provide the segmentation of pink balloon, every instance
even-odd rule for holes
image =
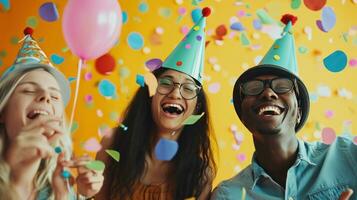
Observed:
[[[122,23],[122,15],[120,7],[117,0],[69,0],[64,10],[63,15],[62,27],[63,29],[64,37],[71,51],[83,60],[87,60],[96,58],[104,54],[110,50],[116,42],[119,37]]]

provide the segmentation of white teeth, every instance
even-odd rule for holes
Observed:
[[[163,108],[171,107],[175,107],[181,111],[183,111],[184,110],[182,106],[178,104],[165,104],[164,103]]]
[[[46,116],[50,114],[46,111],[42,110],[34,110],[33,113],[34,114],[46,115]]]
[[[268,106],[260,108],[259,112],[257,113],[260,115],[267,111],[273,112],[273,113],[277,115],[281,114],[281,111],[278,107],[274,106]]]

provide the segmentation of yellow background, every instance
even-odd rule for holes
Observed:
[[[231,101],[233,84],[238,76],[248,67],[254,65],[256,56],[263,56],[270,47],[273,41],[268,35],[253,28],[252,21],[257,18],[256,10],[264,8],[271,17],[278,21],[283,14],[288,12],[297,15],[299,19],[294,27],[296,48],[303,46],[309,50],[305,53],[297,53],[300,75],[305,82],[312,96],[318,98],[312,101],[310,114],[306,126],[299,132],[298,137],[311,141],[321,141],[321,130],[326,127],[332,127],[338,135],[344,134],[353,139],[357,135],[356,121],[357,99],[357,67],[347,66],[342,72],[336,73],[329,72],[323,65],[322,60],[337,49],[345,52],[349,59],[357,58],[357,5],[350,0],[329,0],[326,5],[333,8],[337,17],[337,22],[335,27],[327,33],[320,31],[316,25],[316,20],[321,19],[321,11],[312,11],[306,8],[303,3],[297,11],[290,8],[290,0],[279,0],[263,1],[205,0],[198,4],[201,7],[208,6],[212,7],[212,13],[207,22],[208,35],[206,40],[211,41],[206,50],[205,69],[206,78],[204,86],[209,96],[213,124],[219,148],[217,161],[219,169],[215,184],[232,176],[249,164],[254,148],[250,134],[243,126],[236,115]],[[128,13],[128,22],[122,26],[122,30],[119,41],[110,52],[116,59],[116,69],[111,75],[105,76],[98,74],[95,70],[93,61],[88,62],[82,73],[93,72],[93,78],[87,81],[82,78],[76,112],[75,121],[79,124],[73,135],[76,155],[84,153],[83,145],[89,138],[94,137],[100,139],[99,131],[116,126],[121,112],[125,107],[135,91],[139,87],[135,82],[135,75],[147,73],[144,62],[151,58],[158,58],[165,59],[169,53],[183,37],[180,28],[185,25],[189,27],[193,25],[190,14],[195,7],[190,0],[184,0],[181,6],[176,0],[119,0],[122,10]],[[40,6],[47,1],[41,0],[10,0],[11,7],[6,12],[3,8],[0,14],[0,72],[4,71],[13,61],[20,46],[13,43],[23,37],[22,32],[25,26],[30,25],[35,29],[34,36],[48,56],[56,54],[64,58],[64,62],[56,66],[69,77],[75,77],[78,58],[66,49],[61,27],[61,18],[54,22],[47,22],[41,19],[38,11]],[[248,46],[243,46],[239,38],[240,33],[229,29],[231,19],[234,15],[245,26],[247,35],[251,44],[262,46],[257,50],[253,50]],[[98,93],[97,84],[101,79],[108,79],[117,85],[117,99],[106,99]],[[150,52],[132,50],[127,43],[127,35],[133,31],[141,33],[144,39],[144,47],[150,48]],[[222,24],[228,28],[228,34],[224,38],[222,46],[216,43],[214,38],[215,28]],[[233,148],[235,143],[230,127],[236,124],[239,132],[243,133],[244,139],[239,148]],[[154,45],[150,39],[158,26],[165,31],[160,37],[161,45]],[[320,86],[325,86],[332,92],[329,97],[318,96]],[[54,0],[61,17],[66,1]],[[220,90],[214,94],[209,92],[208,87],[212,84],[220,84]],[[303,30],[308,26],[312,28],[312,40],[309,41]],[[343,87],[352,94],[349,98],[344,97],[337,92]],[[84,99],[87,94],[92,94],[94,98],[93,105],[88,105]],[[139,3],[147,3],[148,11],[144,13],[139,11]],[[188,12],[179,20],[178,8],[185,7]],[[168,9],[172,15],[165,17],[160,15],[159,9]],[[249,16],[237,17],[238,11],[244,11]],[[329,110],[335,113],[329,119],[324,113]],[[120,72],[129,72],[129,77],[121,76]],[[237,155],[247,157],[244,161],[237,159]],[[208,61],[216,60],[216,71],[213,64]],[[71,111],[72,103],[67,109],[67,115]],[[76,83],[72,82],[72,92]],[[341,36],[345,34],[345,39]]]

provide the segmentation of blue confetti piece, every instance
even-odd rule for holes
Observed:
[[[62,151],[61,147],[57,146],[58,147],[54,147],[56,148],[54,149],[57,154],[60,154]]]
[[[310,93],[309,95],[310,101],[314,103],[318,101],[319,96],[315,93]]]
[[[65,179],[67,179],[71,177],[71,175],[69,171],[68,170],[64,170],[61,172],[61,176]]]
[[[324,65],[329,71],[334,72],[339,72],[343,70],[346,67],[347,63],[347,58],[346,54],[342,51],[341,50],[337,50],[325,58],[324,59],[323,61]]]
[[[102,96],[107,97],[112,97],[114,96],[116,92],[116,88],[114,84],[108,80],[104,79],[100,81],[98,86],[99,92]]]
[[[240,31],[244,31],[245,29],[243,25],[239,22],[236,22],[234,23],[229,27],[233,30]]]
[[[191,13],[191,16],[194,23],[197,23],[202,16],[202,12],[200,8],[196,8],[198,9],[194,9]]]
[[[146,86],[145,85],[145,81],[144,76],[138,74],[137,76],[136,74],[136,83],[142,87]]]
[[[71,84],[73,82],[76,81],[76,77],[69,77],[68,80]]]
[[[126,24],[128,20],[128,16],[127,12],[123,11],[122,14],[122,23],[125,24]]]
[[[49,2],[42,4],[39,10],[39,13],[42,19],[46,21],[51,22],[55,21],[59,18],[59,14],[56,5],[52,2]]]
[[[146,2],[141,2],[139,5],[139,11],[143,13],[145,13],[149,10],[149,6],[148,5]]]
[[[253,26],[255,30],[261,30],[262,26],[262,24],[260,20],[259,19],[255,19],[254,21],[253,19]]]
[[[135,50],[139,50],[143,47],[144,43],[143,38],[141,34],[136,32],[131,32],[128,37],[127,40],[128,45],[133,49]]]
[[[160,160],[169,161],[176,155],[178,148],[178,144],[176,141],[172,140],[164,139],[165,138],[160,138],[160,139],[156,145],[155,148],[155,154],[157,159]]]
[[[56,54],[52,54],[50,58],[51,58],[51,60],[54,64],[58,65],[62,63],[63,63],[64,59],[64,58]]]
[[[0,0],[0,4],[2,4],[4,9],[7,10],[11,9],[10,8],[10,1],[8,0]]]

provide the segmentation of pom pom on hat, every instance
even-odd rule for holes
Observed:
[[[31,27],[26,27],[23,32],[25,36],[27,35],[31,35],[31,37],[34,31]]]
[[[210,15],[211,11],[212,10],[208,7],[206,7],[202,9],[202,13],[203,17],[208,17]]]
[[[286,14],[284,15],[283,15],[280,21],[284,23],[286,26],[290,20],[293,26],[297,20],[297,17],[291,14]]]

